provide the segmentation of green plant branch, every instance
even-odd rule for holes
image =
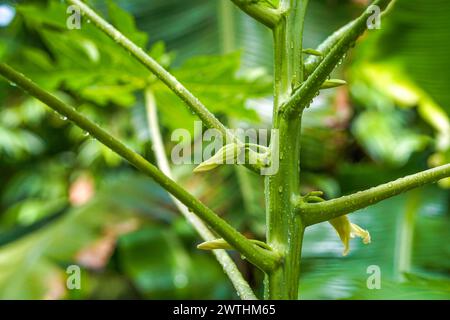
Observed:
[[[127,51],[141,63],[159,79],[183,101],[202,121],[208,128],[215,129],[219,131],[228,141],[239,142],[235,136],[204,106],[200,100],[196,97],[171,74],[166,70],[156,61],[152,58],[141,48],[126,37],[109,23],[101,17],[93,10],[80,0],[67,0],[67,2],[79,7],[82,13],[86,16],[101,30]],[[259,172],[259,169],[255,165],[247,164],[245,166],[255,172]]]
[[[450,177],[450,164],[446,164],[432,169],[427,170],[395,180],[395,181],[387,183],[362,191],[353,194],[330,200],[318,203],[305,203],[302,199],[298,199],[297,204],[298,213],[302,216],[302,220],[309,226],[341,216],[372,205],[386,199],[424,185],[438,181],[444,178]]]
[[[304,67],[305,79],[315,70],[322,60],[324,56],[328,55],[333,47],[341,40],[343,36],[353,25],[356,21],[351,21],[336,31],[321,43],[315,50],[321,53],[323,55],[319,56],[312,55],[307,58],[305,62]]]
[[[0,63],[0,74],[9,81],[15,84],[57,112],[66,117],[71,121],[114,152],[125,159],[138,169],[155,180],[161,186],[174,196],[207,223],[210,228],[222,237],[244,256],[249,261],[264,271],[267,272],[274,269],[278,263],[278,257],[272,252],[256,246],[200,201],[160,171],[159,169],[94,123],[74,109],[46,91],[20,73],[16,71],[4,63]]]
[[[158,166],[163,173],[173,180],[172,172],[165,152],[163,141],[161,135],[157,113],[157,107],[152,89],[147,89],[145,93],[146,101],[146,107],[149,131],[151,133],[153,149]],[[219,249],[212,252],[235,288],[240,298],[244,300],[257,300],[257,298],[246,280],[245,280],[234,262],[225,250]],[[204,241],[212,241],[217,238],[197,215],[189,211],[188,207],[183,204],[175,197],[171,195],[171,197],[179,211],[197,232]]]
[[[260,0],[230,0],[243,11],[258,21],[270,28],[274,28],[277,25],[281,15],[279,11],[271,5],[268,1]]]
[[[301,85],[293,94],[287,102],[281,107],[280,111],[285,117],[297,114],[307,107],[320,89],[323,83],[343,58],[347,52],[361,35],[363,34],[367,27],[367,20],[374,14],[370,10],[366,9],[364,13],[352,23],[342,34],[340,39],[329,51],[328,55],[326,55],[309,77]],[[393,0],[376,0],[371,4],[379,6],[382,11]]]
[[[353,20],[342,27],[336,31],[321,43],[315,50],[321,53],[321,56],[316,56],[312,55],[307,58],[305,62],[305,79],[315,70],[322,60],[322,56],[327,56],[336,44],[340,41],[347,31],[353,27],[355,20]],[[386,8],[382,13],[380,18],[383,18],[388,11],[390,7],[386,7]]]

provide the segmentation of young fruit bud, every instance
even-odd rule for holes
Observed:
[[[241,152],[243,148],[234,143],[223,146],[214,156],[213,156],[207,160],[198,165],[193,171],[197,173],[198,172],[202,172],[211,170],[217,167],[222,164],[231,164],[235,162]]]
[[[213,250],[218,249],[233,250],[234,248],[227,243],[223,238],[218,238],[220,239],[216,239],[204,242],[198,245],[197,246],[198,249],[205,250]],[[259,247],[270,251],[272,250],[270,246],[266,243],[258,240],[253,239],[249,239],[250,242]]]
[[[320,51],[314,50],[316,49],[306,48],[308,49],[304,49],[301,51],[305,54],[307,54],[317,56],[323,56],[323,55]]]
[[[346,81],[338,79],[328,79],[330,80],[326,80],[322,85],[320,89],[328,89],[337,87],[348,84],[346,82]]]
[[[221,239],[217,239],[209,241],[204,242],[198,245],[197,248],[203,250],[225,249],[233,249],[224,239],[220,238]]]
[[[326,201],[321,197],[323,196],[323,192],[321,191],[312,191],[302,197],[304,202],[309,203],[316,203]]]

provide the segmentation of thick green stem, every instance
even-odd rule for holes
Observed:
[[[335,199],[319,203],[304,203],[300,197],[297,204],[297,208],[304,221],[307,226],[326,221],[355,211],[369,206],[391,197],[421,186],[438,181],[442,179],[450,176],[450,164],[441,166],[395,180],[395,181],[380,185],[367,190],[362,191]]]
[[[252,263],[257,266],[262,270],[268,272],[274,269],[278,263],[277,255],[268,250],[265,250],[255,245],[236,230],[200,201],[159,170],[153,165],[141,156],[126,146],[103,129],[85,117],[73,108],[41,88],[23,75],[3,63],[0,63],[0,74],[9,81],[13,83],[44,103],[57,112],[66,117],[76,125],[87,132],[93,137],[129,162],[138,169],[155,180],[161,186],[194,212],[204,221],[209,225],[209,227],[222,237]]]
[[[149,129],[151,133],[153,149],[158,165],[161,171],[170,178],[173,179],[172,172],[166,155],[158,121],[156,101],[152,90],[148,89],[145,94],[146,100],[146,106]],[[244,300],[258,300],[248,283],[244,278],[234,262],[225,250],[213,250],[214,255],[235,288],[240,298]],[[190,209],[182,203],[176,197],[171,196],[180,213],[184,216],[186,220],[197,232],[204,241],[211,241],[217,238],[209,229],[203,221],[194,213],[188,210]],[[238,167],[240,169],[245,169]]]
[[[275,75],[273,128],[278,130],[278,141],[272,141],[272,149],[278,147],[279,153],[274,155],[279,156],[279,170],[275,175],[269,176],[265,179],[266,192],[267,239],[271,247],[283,256],[283,262],[278,268],[268,275],[266,282],[266,297],[270,299],[297,299],[300,268],[301,249],[304,227],[300,216],[295,214],[294,205],[291,200],[299,194],[300,185],[300,145],[301,117],[284,118],[280,116],[278,110],[291,95],[294,88],[298,86],[303,80],[302,38],[303,30],[303,23],[307,2],[302,0],[286,0],[281,2],[280,8],[282,15],[278,24],[274,29],[274,71]]]

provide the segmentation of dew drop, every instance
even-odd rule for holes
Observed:
[[[278,191],[280,193],[284,192],[283,191],[283,187],[281,186],[279,186]]]
[[[84,132],[84,136],[89,136],[89,132]]]

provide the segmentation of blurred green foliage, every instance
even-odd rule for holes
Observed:
[[[42,299],[121,298],[238,298],[212,255],[194,249],[200,240],[191,228],[179,215],[167,194],[150,180],[141,176],[107,149],[38,102],[4,81],[0,83],[0,298]],[[397,0],[393,11],[382,20],[382,29],[370,32],[336,73],[348,80],[350,86],[321,94],[305,113],[302,140],[303,191],[322,189],[329,198],[382,183],[400,176],[450,161],[450,93],[445,89],[449,86],[450,4],[445,0]],[[181,101],[124,51],[83,18],[81,30],[67,30],[67,6],[59,1],[10,1],[17,14],[11,24],[0,28],[0,59],[7,62],[106,128],[154,163],[142,92],[147,86],[153,86],[159,108],[164,139],[170,152],[170,133],[177,128],[193,129],[194,116],[186,110]],[[270,33],[237,10],[233,11],[233,30],[223,30],[220,1],[197,0],[109,1],[89,1],[119,29],[146,50],[189,88],[221,119],[236,119],[242,125],[266,128],[270,126],[271,102],[272,45]],[[303,248],[301,297],[307,299],[450,299],[449,194],[449,180],[407,194],[365,209],[353,219],[372,233],[372,244],[364,247],[355,241],[349,257],[341,258],[342,246],[330,225],[322,224],[307,229]],[[251,174],[244,188],[234,169],[226,167],[201,177],[191,174],[193,166],[178,166],[173,169],[176,177],[190,190],[249,236],[262,239],[264,235],[264,205],[262,180]],[[352,18],[362,7],[354,1],[321,1],[311,1],[306,24],[306,46],[315,47],[331,32]],[[72,263],[82,266],[82,286],[80,290],[67,290],[65,269]],[[234,255],[245,277],[261,294],[263,275]],[[382,290],[369,290],[366,285],[367,268],[377,264],[382,270]],[[94,194],[87,204],[74,206],[78,192]],[[237,50],[223,56],[225,32]]]

